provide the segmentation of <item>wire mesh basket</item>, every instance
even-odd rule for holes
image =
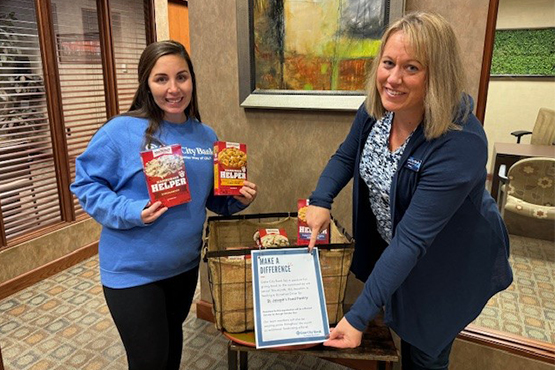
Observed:
[[[206,228],[206,236],[203,248],[204,261],[207,262],[209,283],[213,302],[213,311],[217,329],[233,333],[237,333],[254,330],[252,280],[250,250],[256,248],[253,238],[254,233],[262,228],[284,228],[292,245],[286,248],[301,247],[296,245],[297,231],[297,213],[291,213],[280,213],[209,217]],[[335,324],[342,318],[346,284],[354,249],[354,241],[332,217],[329,244],[318,244],[320,262],[328,315],[330,324]]]

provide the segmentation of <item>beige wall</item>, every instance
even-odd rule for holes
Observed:
[[[100,232],[100,227],[93,219],[88,219],[47,234],[19,245],[0,251],[0,284],[26,273],[71,253],[98,240]]]
[[[168,10],[168,0],[154,0],[155,12],[155,22],[157,41],[165,40],[169,40]]]
[[[555,26],[555,1],[551,0],[499,0],[499,6],[497,24],[497,29],[528,28],[536,28],[551,27]]]
[[[489,0],[470,0],[466,1],[448,0],[406,0],[406,11],[416,11],[416,10],[437,12],[442,15],[451,23],[458,38],[461,47],[463,63],[466,67],[466,73],[468,77],[468,93],[472,96],[475,101],[478,97],[478,91],[482,62],[483,46],[484,42],[487,16],[489,4]]]
[[[489,84],[488,97],[484,122],[484,126],[489,142],[489,151],[488,172],[491,172],[493,146],[495,142],[515,143],[517,139],[509,133],[518,130],[525,130],[532,131],[540,107],[549,107],[555,110],[555,82],[547,80],[498,80],[492,79]],[[522,143],[530,143],[530,135],[522,137]]]

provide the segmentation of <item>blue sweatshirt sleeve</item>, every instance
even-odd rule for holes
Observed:
[[[347,137],[330,159],[323,171],[318,181],[316,188],[310,197],[310,204],[330,209],[334,199],[347,184],[353,176],[359,143],[361,139],[361,133],[368,116],[363,104],[359,109]]]
[[[227,216],[241,211],[247,208],[249,205],[245,205],[234,198],[230,196],[213,196],[213,190],[209,196],[208,196],[206,204],[206,208],[211,211],[217,214]]]
[[[115,190],[123,177],[122,172],[125,167],[124,158],[107,134],[101,129],[94,136],[84,153],[76,159],[76,172],[75,181],[70,187],[71,191],[76,195],[83,209],[103,226],[116,229],[128,229],[139,226],[145,226],[141,218],[141,212],[148,203],[148,199],[130,199],[126,196],[118,195]]]
[[[426,253],[427,249],[459,208],[483,175],[487,157],[487,147],[483,139],[473,134],[457,132],[439,146],[423,164],[419,181],[408,208],[396,227],[390,244],[384,251],[366,282],[363,291],[345,317],[350,324],[358,330],[363,331],[407,277],[419,259]]]

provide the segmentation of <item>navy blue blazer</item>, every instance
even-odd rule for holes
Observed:
[[[353,231],[356,243],[351,271],[361,280],[366,282],[362,293],[345,317],[352,326],[362,331],[381,309],[385,306],[385,322],[404,340],[431,355],[436,356],[462,329],[476,318],[491,296],[512,284],[512,272],[508,262],[509,241],[506,229],[494,201],[485,189],[487,153],[487,140],[481,124],[472,113],[461,125],[461,130],[452,130],[436,139],[426,141],[422,126],[418,127],[409,141],[393,178],[390,193],[392,228],[392,239],[389,245],[378,235],[375,218],[370,208],[367,186],[359,175],[360,158],[369,133],[375,121],[361,105],[347,137],[327,164],[310,199],[311,204],[330,209],[334,198],[353,177]]]

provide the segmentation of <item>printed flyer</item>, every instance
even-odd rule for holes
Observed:
[[[252,276],[256,348],[266,348],[324,342],[329,335],[329,326],[321,272],[317,248],[314,248],[312,253],[308,253],[306,248],[255,250],[251,251],[252,265]]]

